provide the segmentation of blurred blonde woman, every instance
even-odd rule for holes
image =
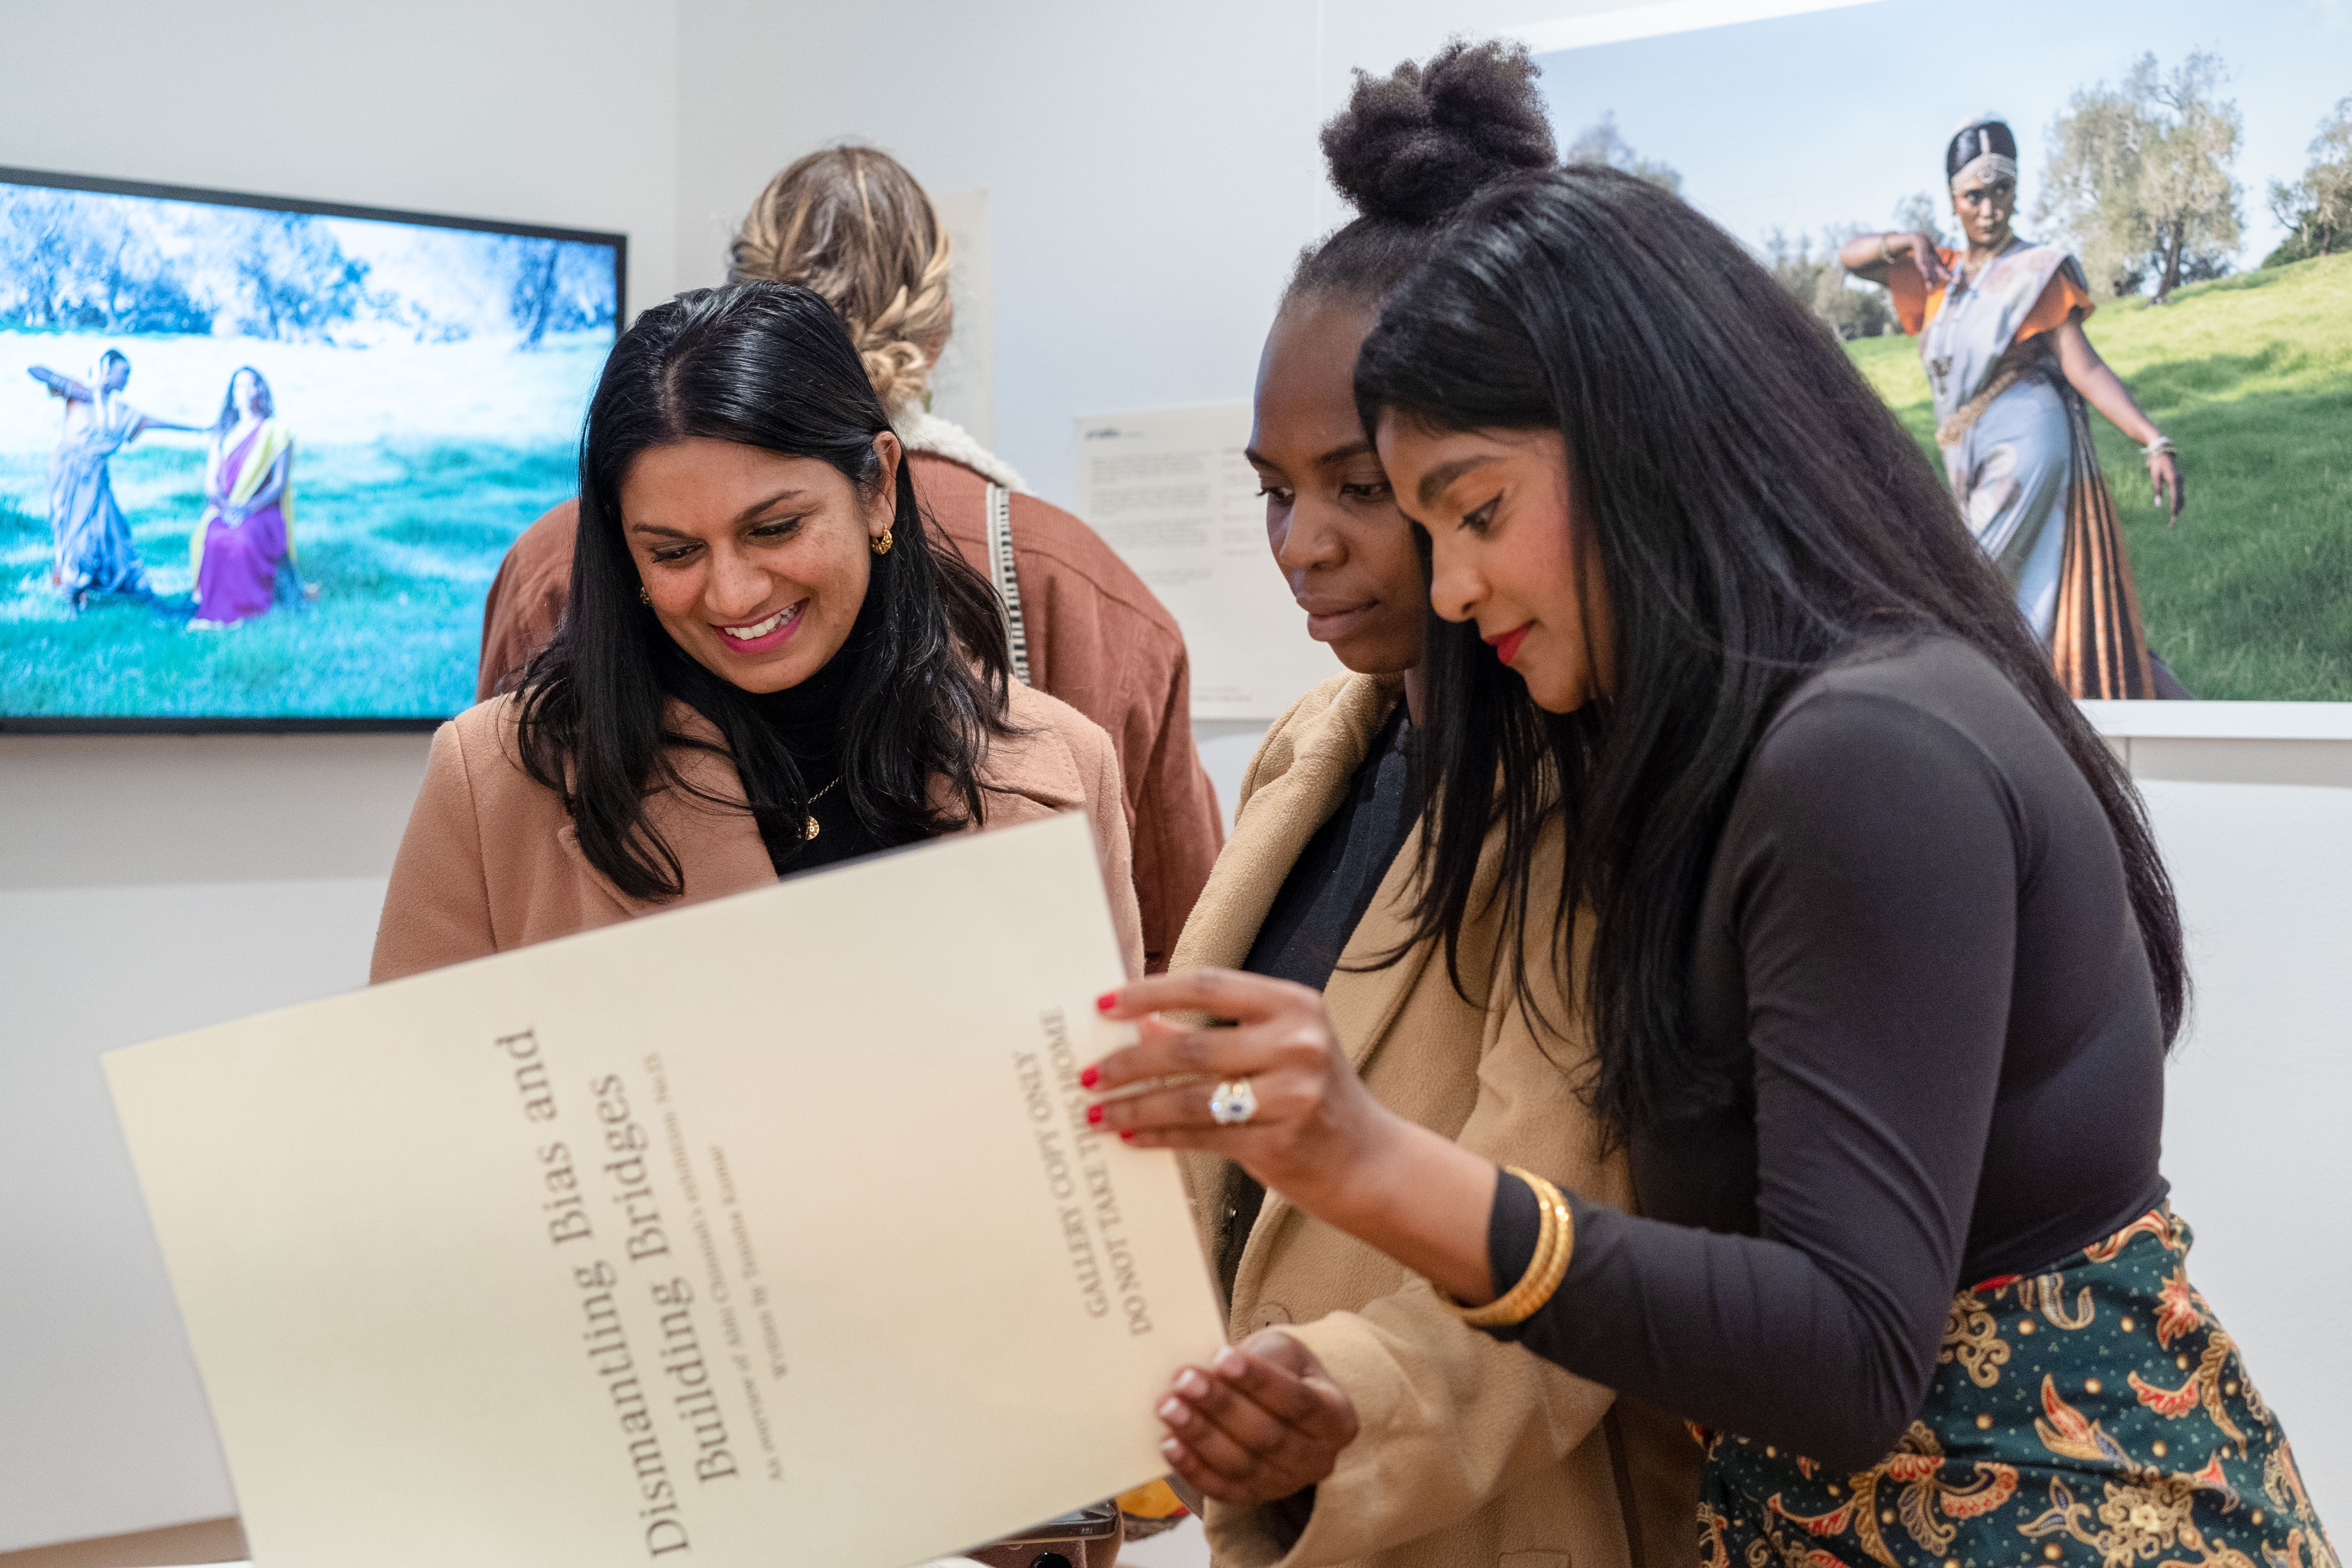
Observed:
[[[807,155],[776,175],[758,196],[731,247],[730,280],[798,283],[825,299],[841,317],[904,446],[921,502],[950,542],[995,585],[1012,625],[1015,676],[1078,710],[1113,737],[1121,768],[1148,968],[1161,970],[1223,841],[1215,800],[1190,733],[1188,659],[1175,620],[1100,538],[1077,518],[1027,493],[1018,475],[960,426],[929,411],[929,377],[952,328],[950,239],[925,191],[898,162],[872,147],[839,146]],[[508,553],[487,601],[478,694],[486,699],[514,685],[533,654],[551,639],[569,599],[578,505],[568,500],[532,524]]]

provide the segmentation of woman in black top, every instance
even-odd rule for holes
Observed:
[[[1205,1075],[1225,1113],[1254,1099],[1248,1120],[1220,1127],[1198,1082],[1108,1099],[1104,1121],[1144,1145],[1217,1149],[1302,1207],[1419,1269],[1476,1321],[1577,1373],[1686,1416],[1709,1444],[1701,1546],[1708,1561],[1911,1563],[2331,1561],[2282,1435],[2181,1267],[2189,1245],[2158,1170],[2163,1061],[2186,999],[2174,897],[2127,775],[2065,696],[1919,452],[1820,327],[1725,235],[1662,191],[1601,168],[1529,175],[1481,197],[1387,304],[1357,363],[1357,398],[1403,507],[1432,536],[1435,610],[1475,626],[1492,658],[1433,643],[1423,787],[1439,816],[1419,916],[1441,936],[1487,897],[1590,912],[1590,944],[1520,954],[1561,972],[1595,1039],[1591,1099],[1632,1152],[1642,1219],[1568,1196],[1387,1117],[1351,1079],[1311,992],[1209,970],[1141,982],[1104,999],[1114,1017],[1193,1009],[1234,1027],[1147,1026],[1144,1042],[1099,1064],[1104,1092],[1170,1075]],[[1490,891],[1474,879],[1496,774],[1503,822],[1522,847],[1558,813],[1574,847],[1563,879],[1532,887],[1522,851]]]

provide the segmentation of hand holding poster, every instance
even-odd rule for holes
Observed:
[[[218,1424],[256,1559],[265,1564],[804,1563],[884,1568],[948,1552],[1146,1480],[1162,1469],[1151,1405],[1178,1365],[1214,1354],[1221,1324],[1172,1162],[1092,1134],[1076,1075],[1115,1041],[1091,1001],[1122,974],[1085,824],[1066,818],[904,851],[751,893],[110,1055],[107,1070]]]

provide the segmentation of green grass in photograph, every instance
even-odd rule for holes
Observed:
[[[2200,699],[2352,700],[2352,254],[2253,272],[2182,289],[2161,309],[2136,298],[2104,305],[2085,326],[2091,340],[2155,422],[2179,446],[2189,503],[2176,527],[2154,506],[2138,449],[2094,412],[2101,460],[2117,500],[2149,641]],[[1849,342],[1852,357],[1932,455],[1935,421],[1914,339],[1892,337]]]
[[[214,717],[432,717],[451,714],[472,703],[482,598],[507,544],[540,512],[572,492],[576,476],[568,448],[522,449],[462,441],[390,443],[299,450],[294,477],[294,538],[300,573],[320,595],[302,610],[279,609],[225,630],[197,630],[144,605],[101,600],[77,618],[44,584],[50,547],[41,460],[0,461],[0,714],[21,715]],[[157,593],[185,595],[192,584],[189,537],[202,510],[200,451],[160,444],[135,446],[112,459],[113,484]]]

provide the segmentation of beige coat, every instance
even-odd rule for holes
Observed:
[[[1210,1504],[1206,1522],[1219,1568],[1376,1563],[1381,1568],[1669,1568],[1696,1562],[1697,1448],[1680,1425],[1459,1322],[1402,1266],[1268,1194],[1239,1263],[1228,1329],[1233,1340],[1279,1324],[1307,1344],[1355,1405],[1361,1433],[1318,1489],[1309,1525],[1286,1555],[1263,1509]],[[1474,918],[1462,931],[1459,967],[1467,1002],[1450,981],[1443,954],[1424,942],[1389,968],[1350,970],[1407,934],[1414,857],[1408,848],[1388,873],[1325,990],[1330,1019],[1366,1084],[1386,1106],[1498,1163],[1523,1165],[1600,1201],[1627,1205],[1631,1185],[1622,1157],[1604,1157],[1597,1121],[1570,1087],[1585,1042],[1537,1037],[1514,999],[1498,915]],[[1173,967],[1240,964],[1299,852],[1335,809],[1400,693],[1396,681],[1350,675],[1320,685],[1276,722],[1244,775],[1234,829],[1181,938]],[[1213,1251],[1226,1165],[1213,1155],[1183,1156],[1197,1219]],[[1481,879],[1495,876],[1500,835],[1489,839]]]
[[[630,899],[588,862],[560,797],[524,773],[516,755],[514,699],[507,696],[475,706],[436,731],[425,780],[395,861],[377,934],[370,978],[380,982],[775,882],[775,873],[751,816],[670,789],[652,797],[646,814],[684,869],[683,896],[664,901]],[[1117,755],[1104,731],[1064,703],[1013,682],[1009,718],[1026,733],[992,740],[981,770],[988,827],[1007,826],[1082,808],[1091,821],[1122,954],[1130,976],[1140,972],[1142,950]],[[726,801],[743,799],[738,774],[723,754],[682,748],[673,759],[683,780]],[[717,742],[718,731],[699,713],[673,702],[669,728]]]

